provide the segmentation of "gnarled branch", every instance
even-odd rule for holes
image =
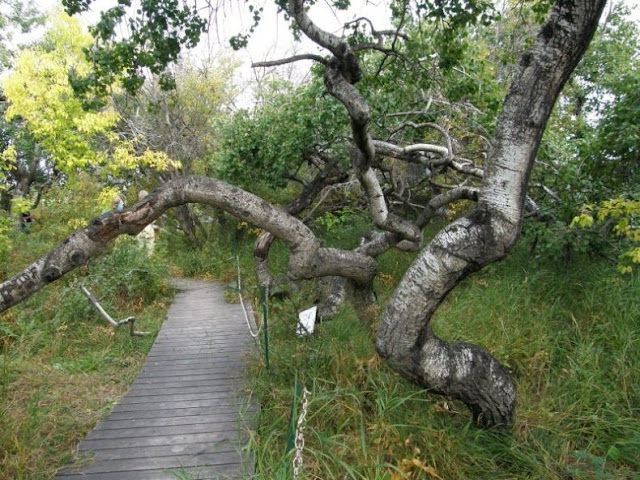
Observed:
[[[305,279],[326,275],[341,275],[360,283],[369,283],[375,274],[376,266],[372,258],[353,252],[321,248],[320,243],[311,230],[299,220],[253,194],[214,179],[203,177],[184,177],[169,182],[135,205],[121,212],[113,212],[93,220],[89,226],[72,234],[59,246],[30,265],[21,272],[0,284],[0,312],[14,306],[45,286],[84,263],[104,249],[108,242],[123,234],[135,235],[171,208],[188,203],[201,203],[216,207],[270,232],[285,243],[290,249],[289,275],[293,278]]]

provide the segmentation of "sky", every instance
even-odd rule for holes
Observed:
[[[265,73],[264,69],[251,69],[251,62],[277,59],[300,53],[319,53],[321,49],[309,41],[295,42],[282,15],[277,15],[273,0],[262,0],[264,11],[262,21],[250,40],[247,49],[233,54],[242,62],[238,72],[241,82],[247,83]],[[221,12],[216,23],[212,24],[208,36],[191,55],[205,58],[209,55],[216,55],[222,51],[230,52],[229,38],[246,30],[252,23],[244,1],[239,0],[235,2],[227,2],[228,6]],[[373,21],[377,29],[389,28],[389,18],[386,0],[352,0],[353,7],[347,12],[341,12],[341,18],[337,17],[329,7],[326,0],[319,0],[311,9],[309,14],[320,27],[334,33],[340,33],[343,23],[364,15]],[[116,5],[117,0],[96,0],[92,5],[91,11],[81,16],[82,22],[87,26],[98,21],[100,11]],[[309,70],[311,61],[297,63],[292,67],[279,67],[279,75],[290,76],[293,81],[302,81]],[[54,9],[61,6],[60,0],[34,0],[45,11]]]
[[[263,20],[250,40],[247,48],[233,55],[240,60],[241,64],[237,72],[237,82],[245,93],[240,100],[241,106],[247,106],[252,103],[250,91],[256,80],[265,76],[265,69],[252,69],[251,62],[277,59],[300,53],[320,53],[321,49],[307,40],[300,43],[295,42],[282,15],[277,15],[273,0],[257,0],[255,4],[261,1],[264,9]],[[189,53],[189,57],[199,57],[203,59],[216,56],[223,52],[230,53],[229,38],[234,35],[243,32],[251,23],[250,15],[243,0],[229,1],[218,17],[218,21],[209,28],[209,34],[197,49]],[[388,0],[352,0],[352,7],[346,12],[339,12],[340,19],[328,5],[328,0],[318,0],[309,12],[310,17],[322,28],[334,33],[340,33],[345,22],[363,16],[371,19],[377,29],[389,28]],[[278,74],[298,83],[303,82],[309,70],[311,62],[307,61],[288,66],[277,67]],[[99,12],[117,4],[117,0],[95,0],[90,11],[79,18],[86,25],[95,23],[99,17]],[[33,0],[44,11],[61,8],[60,0]],[[640,0],[617,0],[624,1],[630,6],[636,21],[640,21]]]

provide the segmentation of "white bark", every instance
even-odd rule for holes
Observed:
[[[486,163],[477,210],[443,229],[412,264],[395,291],[383,315],[377,334],[376,347],[381,355],[389,360],[395,369],[424,387],[462,400],[470,407],[477,422],[484,426],[503,425],[512,422],[515,410],[515,390],[511,378],[498,362],[480,348],[464,344],[450,344],[441,340],[433,333],[430,323],[433,314],[450,291],[469,274],[506,255],[519,237],[526,194],[526,188],[542,134],[558,94],[591,40],[604,5],[605,0],[585,0],[577,2],[558,0],[535,44],[520,59],[520,70],[513,83],[498,121],[491,151]]]

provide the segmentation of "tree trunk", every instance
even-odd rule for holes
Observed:
[[[358,283],[370,283],[376,273],[376,267],[374,259],[360,253],[320,247],[320,243],[311,230],[301,221],[250,193],[217,180],[203,177],[184,177],[169,182],[135,205],[121,212],[113,212],[95,219],[88,227],[72,234],[59,246],[11,278],[0,284],[0,312],[19,303],[46,285],[79,266],[104,249],[107,243],[122,234],[135,235],[171,208],[189,203],[200,203],[216,207],[270,232],[290,249],[289,274],[292,279],[307,279],[324,276],[337,275],[347,277]]]
[[[185,234],[192,245],[200,250],[201,245],[196,233],[196,223],[194,220],[194,215],[189,204],[176,207],[175,214],[177,220],[180,228]]]
[[[558,0],[555,5],[535,44],[521,56],[518,72],[507,97],[497,124],[491,151],[487,160],[478,206],[472,214],[445,227],[421,253],[408,270],[393,295],[384,313],[377,333],[376,347],[381,356],[389,360],[394,369],[418,384],[432,391],[459,399],[468,405],[477,423],[486,427],[506,425],[513,420],[515,412],[515,387],[509,374],[495,359],[479,347],[463,343],[451,344],[437,338],[431,327],[432,316],[449,292],[471,273],[503,257],[512,249],[520,234],[527,185],[540,140],[557,96],[589,44],[604,6],[605,0]]]

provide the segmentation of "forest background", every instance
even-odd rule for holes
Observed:
[[[433,321],[440,336],[482,344],[510,370],[517,386],[519,410],[509,434],[475,429],[461,403],[429,394],[398,377],[375,353],[373,342],[377,317],[416,253],[391,250],[379,257],[374,289],[377,299],[364,323],[347,303],[308,340],[295,337],[295,311],[322,300],[326,287],[318,280],[283,284],[269,303],[273,317],[271,366],[267,373],[262,356],[256,356],[250,373],[262,410],[253,444],[260,478],[287,478],[287,431],[296,376],[312,390],[305,462],[307,478],[635,478],[640,470],[638,284],[640,201],[636,178],[639,145],[638,28],[623,5],[611,4],[591,46],[559,98],[537,155],[523,235],[513,254],[469,278],[445,302]],[[94,68],[83,52],[93,41],[76,20],[59,13],[47,21],[44,38],[13,53],[5,36],[3,60],[6,70],[2,124],[0,258],[2,280],[10,277],[108,209],[117,195],[134,205],[139,190],[152,190],[172,179],[195,173],[226,180],[282,206],[296,199],[327,151],[344,163],[348,120],[341,106],[327,95],[320,71],[314,67],[306,84],[293,84],[276,70],[259,79],[252,108],[238,109],[237,56],[223,53],[209,63],[195,62],[185,53],[170,68],[171,75],[152,75],[101,91],[84,88],[81,79]],[[153,258],[144,258],[133,239],[123,238],[101,255],[4,314],[0,322],[0,370],[2,478],[48,478],[71,457],[75,445],[128,387],[153,340],[130,338],[103,325],[79,290],[81,283],[95,293],[108,310],[138,317],[143,329],[157,331],[172,294],[166,280],[172,275],[195,275],[235,283],[234,244],[240,253],[246,291],[259,306],[260,291],[253,267],[253,244],[260,231],[212,207],[185,205],[156,221],[161,230]],[[435,143],[447,137],[456,153],[481,159],[520,50],[531,43],[549,7],[544,1],[504,4],[498,16],[465,26],[465,34],[453,39],[433,21],[416,22],[411,31],[412,41],[393,62],[371,53],[363,54],[361,88],[373,102],[372,122],[378,134]],[[302,216],[326,246],[352,249],[373,226],[366,213],[366,198],[351,177],[341,177],[318,192]],[[461,171],[436,171],[425,182],[420,169],[405,163],[388,172],[411,196],[394,197],[395,207],[410,213],[431,196],[468,181]],[[472,207],[469,199],[460,199],[438,210],[434,224],[425,230],[425,241],[447,222],[466,214]],[[27,30],[43,20],[11,1],[3,22]],[[269,258],[271,271],[284,274],[289,257],[285,246],[275,241]],[[420,112],[421,127],[408,112]],[[367,35],[356,27],[350,35]]]

